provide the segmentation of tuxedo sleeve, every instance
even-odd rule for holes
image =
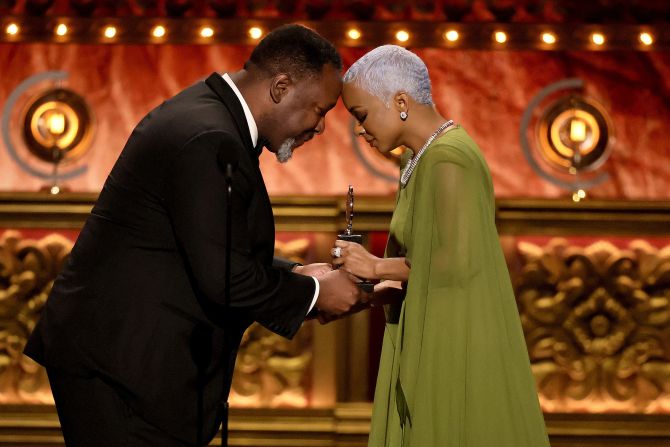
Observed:
[[[308,311],[315,292],[315,283],[311,277],[300,275],[275,265],[273,261],[262,262],[251,248],[249,234],[250,205],[258,181],[253,175],[245,149],[235,137],[222,131],[211,131],[196,136],[184,145],[171,163],[166,184],[165,201],[177,242],[197,292],[206,299],[220,304],[224,304],[225,276],[226,223],[227,188],[223,171],[217,164],[217,151],[236,151],[239,164],[233,175],[232,199],[230,204],[232,208],[231,279],[231,308],[243,311],[264,326],[280,335],[290,338],[297,332]]]
[[[283,258],[274,256],[273,260],[273,267],[280,268],[286,270],[291,270],[295,267],[303,264],[296,262]]]

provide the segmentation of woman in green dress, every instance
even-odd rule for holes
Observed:
[[[410,149],[413,157],[405,157],[385,258],[377,258],[357,244],[338,241],[333,251],[334,263],[358,277],[381,280],[374,296],[388,296],[394,281],[402,283],[404,299],[385,305],[386,325],[375,396],[369,447],[544,447],[549,445],[511,283],[495,225],[494,195],[490,173],[480,150],[463,128],[444,118],[433,105],[427,68],[418,56],[400,47],[388,45],[372,50],[351,66],[344,77],[343,102],[357,121],[355,131],[382,154],[402,145]]]

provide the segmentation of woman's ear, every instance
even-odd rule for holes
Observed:
[[[289,93],[289,90],[292,85],[291,79],[289,75],[284,73],[282,73],[275,76],[272,80],[270,87],[270,94],[272,101],[276,104],[280,103],[285,96]]]
[[[403,112],[407,113],[409,108],[409,98],[406,92],[397,92],[393,99],[393,105],[398,112]]]

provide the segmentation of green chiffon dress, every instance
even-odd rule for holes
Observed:
[[[544,447],[549,445],[510,279],[495,225],[495,204],[491,177],[485,161],[476,144],[461,127],[455,126],[433,142],[421,158],[406,187],[399,189],[391,224],[386,257],[405,256],[412,267],[402,305],[385,306],[386,324],[374,402],[369,447]]]

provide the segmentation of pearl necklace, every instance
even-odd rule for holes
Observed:
[[[449,120],[441,125],[427,140],[415,156],[408,162],[403,171],[400,180],[402,187],[406,186],[409,180],[412,173],[419,161],[421,157],[428,147],[438,135],[446,129],[454,125],[453,120]]]

